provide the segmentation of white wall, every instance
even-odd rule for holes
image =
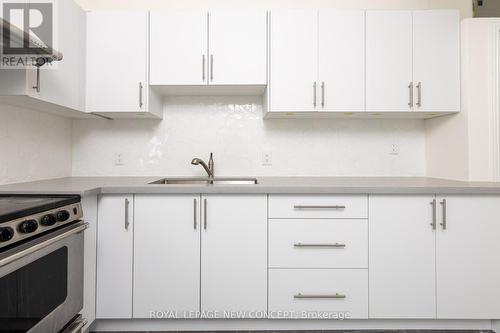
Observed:
[[[0,184],[10,183],[69,176],[71,172],[71,120],[38,112],[0,104]]]
[[[93,175],[199,175],[203,173],[201,167],[189,165],[193,157],[207,158],[210,151],[215,153],[216,173],[220,175],[293,175],[420,176],[425,175],[425,148],[424,125],[422,120],[356,120],[322,119],[310,120],[298,119],[262,120],[261,97],[220,97],[171,97],[166,100],[163,121],[147,120],[74,120],[73,125],[73,172],[74,176]],[[271,152],[273,156],[273,166],[262,166],[262,152]],[[114,166],[114,152],[124,152],[125,166]],[[400,155],[389,155],[392,142],[400,146]]]

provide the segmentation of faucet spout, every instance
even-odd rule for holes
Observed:
[[[211,164],[210,161],[208,167],[207,165],[202,159],[198,158],[194,158],[191,162],[192,165],[201,165],[207,173],[209,178],[213,178],[214,176],[213,169],[213,161],[211,157]],[[209,167],[212,166],[212,168]]]

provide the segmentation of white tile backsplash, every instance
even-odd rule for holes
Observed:
[[[184,96],[165,98],[164,121],[150,120],[73,120],[73,176],[144,175],[203,175],[203,168],[189,164],[193,157],[207,158],[210,151],[214,152],[216,173],[220,175],[329,176],[425,176],[425,132],[423,120],[407,120],[370,119],[360,120],[338,119],[284,119],[262,120],[262,101],[261,97],[245,96],[228,97]],[[262,152],[272,152],[272,166],[262,166]],[[118,151],[123,154],[124,165],[115,166],[115,155]],[[390,155],[392,143],[399,144],[399,155]]]
[[[64,118],[21,108],[0,104],[0,184],[29,181],[42,179],[63,177],[71,175],[71,120]]]

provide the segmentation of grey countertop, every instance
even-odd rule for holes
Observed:
[[[500,194],[500,183],[480,182],[467,182],[433,178],[419,177],[257,177],[260,184],[254,185],[153,185],[147,184],[163,177],[71,177],[5,185],[0,186],[0,194],[19,194],[23,193],[38,194],[79,194],[83,196],[104,193],[236,193],[302,193],[306,194],[335,193],[402,194]]]

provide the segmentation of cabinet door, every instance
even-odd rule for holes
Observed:
[[[207,53],[208,49],[207,41],[208,37],[207,12],[203,11],[150,11],[150,71],[151,75],[150,82],[151,85],[199,85],[207,83],[208,63]]]
[[[56,8],[57,23],[58,29],[55,38],[54,48],[63,53],[63,60],[45,65],[40,68],[40,80],[38,93],[33,87],[37,84],[37,70],[27,70],[28,85],[27,90],[32,97],[48,102],[77,110],[83,110],[82,98],[84,91],[82,84],[84,80],[81,69],[84,65],[85,57],[81,54],[82,46],[85,42],[81,30],[85,30],[85,12],[73,1],[58,1]]]
[[[459,12],[454,10],[428,10],[413,12],[413,74],[416,92],[414,110],[430,112],[443,111],[460,111],[460,23]]]
[[[195,312],[199,311],[200,273],[200,242],[199,207],[200,199],[199,195],[152,195],[135,195],[134,259],[134,283],[133,312],[134,318],[150,318],[151,311],[168,311],[171,317],[184,318],[192,317]]]
[[[266,77],[267,20],[265,11],[210,11],[209,16],[209,84],[232,85],[266,85]]]
[[[406,196],[402,195],[375,195],[370,197],[369,238],[369,250],[370,318],[412,319],[435,318],[436,314],[435,257],[435,232],[430,224],[433,218],[433,211],[431,203],[434,199],[433,195]]]
[[[365,11],[345,11],[319,10],[319,59],[320,109],[324,111],[343,111],[360,112],[364,111],[365,101]]]
[[[441,203],[446,199],[446,230],[441,226],[437,234],[437,318],[442,319],[500,319],[500,261],[498,257],[500,250],[500,196],[456,195],[438,199]],[[441,223],[444,216],[442,208],[439,217]]]
[[[318,11],[273,11],[270,16],[270,88],[270,112],[315,111],[319,110],[319,104],[318,95],[319,87],[317,82],[318,78]]]
[[[202,255],[201,264],[201,310],[217,312],[222,316],[224,311],[240,311],[245,316],[250,316],[252,311],[261,311],[267,309],[267,204],[266,195],[203,195],[201,251]]]
[[[370,112],[394,112],[411,111],[410,95],[412,90],[409,86],[412,81],[412,11],[366,11],[366,110]]]
[[[148,13],[144,11],[133,12],[121,11],[89,12],[87,18],[87,91],[86,95],[87,111],[92,112],[140,112],[146,110],[147,69]]]
[[[104,195],[99,198],[98,205],[97,263],[96,319],[122,318],[132,318],[132,284],[133,228],[133,195]]]

